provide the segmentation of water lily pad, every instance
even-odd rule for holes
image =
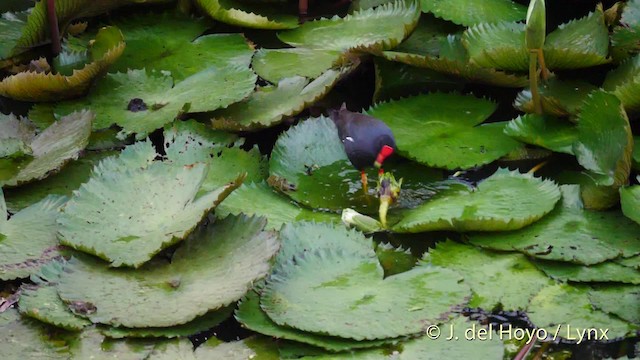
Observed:
[[[470,2],[466,2],[461,0],[447,1],[433,1],[421,0],[422,12],[428,12],[432,13],[436,16],[460,25],[469,26],[475,25],[481,23],[494,23],[502,21],[515,21],[525,19],[527,10],[525,6],[508,0],[499,0],[495,1],[485,0]]]
[[[73,159],[87,146],[91,130],[91,125],[94,115],[87,111],[79,111],[71,114],[59,120],[37,135],[33,131],[28,139],[24,138],[28,143],[33,159],[20,169],[15,176],[0,183],[6,186],[14,186],[35,180],[43,179],[52,172],[59,170],[64,164]],[[0,117],[0,126],[7,127],[12,123],[16,125],[21,122],[16,117]]]
[[[359,255],[339,248],[328,248],[297,254],[288,261],[278,263],[269,277],[261,298],[261,307],[276,324],[321,334],[359,340],[387,339],[421,332],[429,324],[437,323],[447,318],[452,305],[464,303],[470,289],[459,283],[459,275],[450,270],[434,267],[417,267],[409,271],[382,279],[384,271],[375,257]]]
[[[313,79],[324,73],[340,60],[341,56],[341,51],[322,50],[318,50],[303,48],[286,48],[284,49],[259,49],[255,54],[252,61],[252,67],[257,74],[262,78],[272,83],[276,84],[284,79],[299,76]]]
[[[260,4],[260,2],[249,3],[245,2],[230,0],[221,1],[219,0],[196,0],[195,4],[203,10],[207,14],[216,20],[232,25],[258,29],[268,29],[272,30],[279,29],[290,29],[298,26],[298,18],[293,14],[287,13],[286,8],[279,7],[272,4]]]
[[[172,78],[168,75],[159,74],[149,75],[143,70],[131,70],[126,73],[109,74],[96,85],[86,98],[58,104],[55,111],[57,115],[64,114],[78,108],[89,107],[96,113],[97,120],[93,125],[93,129],[103,129],[115,124],[123,128],[124,135],[136,133],[138,138],[144,138],[146,134],[171,122],[181,113],[211,111],[225,107],[246,97],[253,91],[256,76],[249,68],[241,64],[222,67],[210,67],[191,76],[172,87]],[[211,87],[211,84],[225,84],[227,85]]]
[[[474,294],[470,301],[469,306],[482,308],[487,310],[497,308],[508,310],[526,309],[531,298],[543,288],[551,283],[548,278],[521,254],[500,254],[479,249],[448,240],[437,244],[436,248],[425,254],[423,261],[453,270],[461,274],[465,281],[471,288]]]
[[[156,345],[148,359],[159,360],[172,360],[176,359],[185,360],[195,360],[194,347],[191,341],[187,338],[179,338]],[[211,339],[216,339],[215,337]]]
[[[0,189],[0,280],[9,280],[27,277],[38,272],[41,267],[59,255],[58,242],[56,236],[58,229],[56,220],[59,215],[59,209],[67,199],[63,197],[50,196],[35,204],[28,207],[12,216],[8,221],[4,199]]]
[[[620,100],[613,95],[602,91],[595,91],[589,95],[578,117],[577,133],[578,141],[573,144],[573,151],[579,163],[586,169],[591,171],[595,175],[597,184],[608,186],[614,185],[618,187],[627,183],[631,166],[631,157],[633,146],[633,140],[627,115],[622,106]]]
[[[410,34],[413,29],[417,24],[420,15],[419,6],[415,0],[398,0],[392,3],[384,4],[375,8],[357,11],[342,18],[335,16],[330,19],[323,19],[307,22],[296,29],[279,33],[278,37],[284,42],[295,47],[302,47],[314,49],[334,50],[343,51],[351,49],[373,49],[387,50],[394,47]]]
[[[640,22],[637,15],[640,10],[640,1],[636,0],[630,0],[625,3],[619,20],[619,24],[613,28],[613,32],[611,35],[611,54],[616,60],[625,59],[632,55],[637,53],[640,49]]]
[[[557,152],[573,154],[573,143],[578,139],[575,126],[566,121],[551,117],[534,114],[527,114],[518,117],[507,124],[504,129],[505,134],[525,143],[535,145]]]
[[[621,265],[611,261],[588,266],[563,262],[545,261],[537,261],[536,266],[546,273],[550,277],[565,282],[569,281],[576,282],[617,282],[635,284],[640,284],[640,271],[632,268]]]
[[[243,340],[221,343],[210,346],[206,343],[195,350],[195,360],[220,359],[237,360],[256,359],[275,360],[280,358],[278,351],[276,342],[269,338],[260,336],[254,336]]]
[[[170,327],[160,328],[149,327],[139,328],[111,327],[102,327],[100,330],[102,334],[109,338],[113,338],[117,339],[124,338],[157,338],[161,337],[165,338],[184,337],[196,334],[212,328],[216,326],[226,319],[230,317],[235,306],[229,306],[218,310],[211,311],[184,324]]]
[[[582,340],[578,332],[594,328],[600,330],[596,335],[601,336],[601,331],[608,329],[607,335],[609,339],[624,336],[632,331],[631,326],[624,321],[603,311],[593,308],[588,297],[589,287],[575,287],[567,284],[548,286],[538,293],[532,300],[527,312],[532,323],[537,327],[545,329],[550,336],[576,341]]]
[[[87,256],[70,260],[67,269],[58,286],[60,297],[68,303],[89,305],[96,310],[82,313],[93,322],[126,327],[164,327],[184,324],[210,311],[224,307],[241,298],[251,286],[252,282],[265,275],[269,269],[269,261],[278,248],[274,233],[263,231],[266,221],[260,218],[229,217],[220,221],[206,223],[197,229],[174,253],[171,263],[158,260],[137,270],[111,268],[105,263]],[[170,306],[171,311],[159,313],[157,307],[148,307],[149,302]],[[122,294],[133,294],[129,297],[123,298]]]
[[[2,11],[2,15],[0,15],[0,59],[6,59],[28,50],[18,45],[25,40],[20,38],[27,24],[27,19],[29,15],[29,11],[22,11],[14,13]]]
[[[634,111],[640,110],[640,98],[638,95],[638,89],[640,89],[640,76],[638,72],[640,71],[640,54],[622,63],[618,68],[617,68],[608,73],[603,85],[604,89],[613,93],[620,99],[626,109]]]
[[[409,249],[405,249],[401,247],[395,247],[388,243],[380,243],[376,248],[376,253],[385,273],[385,277],[388,276],[401,273],[409,270],[415,266],[417,262],[417,257],[413,255]]]
[[[395,232],[417,232],[441,230],[472,231],[501,231],[518,229],[537,221],[553,209],[554,205],[560,198],[560,192],[557,187],[552,181],[536,178],[529,174],[522,174],[501,169],[480,183],[476,189],[470,190],[456,188],[441,193],[435,198],[414,209],[405,212],[403,218],[391,228]]]
[[[541,99],[543,113],[559,117],[576,115],[591,92],[597,89],[597,87],[589,83],[582,81],[562,81],[555,78],[551,78],[545,83],[538,86]],[[531,113],[535,113],[535,109],[530,89],[525,89],[518,94],[514,103],[515,107],[524,112]]]
[[[432,93],[379,104],[368,111],[369,115],[376,117],[387,123],[394,133],[399,153],[429,166],[449,169],[468,168],[491,162],[515,149],[519,145],[516,141],[503,134],[501,126],[479,126],[495,110],[496,105],[490,101],[464,95]],[[425,132],[415,131],[416,127],[429,130]]]
[[[637,256],[626,257],[628,258],[617,259],[614,261],[622,265],[640,270],[640,255],[635,255]]]
[[[626,218],[618,211],[597,211],[583,210],[580,205],[574,206],[566,201],[567,195],[564,191],[563,196],[565,201],[557,206],[551,213],[539,221],[521,230],[507,233],[477,234],[470,235],[470,240],[473,244],[483,247],[499,250],[517,250],[535,258],[576,263],[586,265],[592,265],[622,256],[629,257],[640,253],[640,229],[637,224]],[[579,200],[578,188],[574,188],[575,192],[574,196]]]
[[[529,64],[529,53],[525,43],[525,24],[521,23],[507,22],[502,22],[496,23],[489,22],[478,24],[467,29],[462,36],[462,40],[469,53],[470,62],[482,67],[514,71],[522,71],[527,69]]]
[[[0,313],[0,341],[4,345],[0,347],[0,356],[9,359],[15,359],[24,357],[32,359],[67,359],[68,355],[63,352],[62,346],[58,345],[51,341],[46,341],[46,333],[48,329],[42,326],[41,323],[28,319],[23,319],[16,309],[9,309]]]
[[[93,167],[101,160],[109,156],[117,154],[117,152],[109,151],[103,152],[86,152],[78,159],[69,162],[57,173],[39,181],[26,184],[17,187],[5,189],[5,198],[8,209],[12,212],[17,212],[43,199],[48,195],[58,195],[71,196],[73,190],[79,188],[82,183],[88,181]]]
[[[116,25],[126,34],[127,47],[122,55],[110,68],[110,72],[125,72],[129,69],[145,69],[149,72],[169,71],[173,79],[178,82],[211,66],[222,67],[232,64],[249,66],[254,51],[241,34],[213,34],[201,36],[208,28],[209,22],[201,19],[195,19],[173,12],[172,13],[136,15],[116,21]]]
[[[592,304],[597,308],[608,313],[613,314],[637,326],[640,326],[640,303],[637,298],[640,298],[640,286],[600,286],[589,291],[588,295]]]
[[[623,214],[627,217],[631,219],[640,224],[640,186],[632,186],[628,187],[623,187],[619,189],[620,195],[620,200]]]
[[[100,29],[91,45],[90,56],[91,62],[87,63],[82,69],[74,70],[72,74],[68,76],[58,73],[57,74],[31,71],[22,72],[5,78],[0,82],[0,95],[23,101],[56,101],[73,98],[83,95],[89,88],[92,79],[105,71],[124,51],[125,43],[121,32],[116,27],[108,27]]]
[[[68,330],[78,331],[91,324],[88,320],[77,316],[72,313],[64,302],[59,298],[56,286],[64,265],[61,261],[52,261],[41,268],[39,272],[31,276],[31,280],[38,285],[22,284],[20,298],[18,305],[22,314],[52,325]]]
[[[318,335],[313,333],[301,331],[294,328],[278,325],[269,318],[260,307],[260,299],[258,293],[251,290],[239,305],[235,315],[236,319],[245,327],[258,333],[278,338],[296,341],[323,348],[330,351],[338,352],[361,348],[376,347],[385,344],[386,340],[377,340],[359,341],[335,337]]]
[[[228,216],[230,214],[236,215],[241,214],[263,216],[268,219],[268,223],[267,228],[275,230],[279,230],[283,224],[303,220],[312,220],[320,222],[340,223],[340,216],[334,213],[330,213],[311,210],[298,205],[287,197],[278,193],[265,182],[250,183],[246,182],[237,189],[216,208],[216,214],[222,217]]]
[[[212,124],[213,128],[230,131],[254,131],[277,125],[285,118],[296,115],[328,93],[346,71],[334,70],[328,70],[313,81],[303,77],[296,77],[286,78],[280,81],[277,86],[266,86],[257,89],[247,100],[230,105],[228,108],[219,110],[213,113]]]
[[[620,204],[620,196],[617,189],[613,187],[598,185],[595,179],[589,172],[583,171],[562,171],[553,178],[560,184],[579,185],[580,199],[584,208],[590,210],[607,210]]]
[[[187,165],[152,160],[157,156],[150,142],[140,142],[128,148],[117,158],[107,158],[97,165],[89,181],[82,185],[67,204],[63,215],[59,218],[61,243],[95,255],[111,262],[112,266],[140,266],[161,250],[183,239],[210,210],[241,184],[242,178],[199,197],[195,197],[207,173],[207,164],[197,163]],[[92,233],[90,237],[86,236],[87,232]]]

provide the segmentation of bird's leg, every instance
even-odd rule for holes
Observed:
[[[361,177],[362,187],[365,194],[366,196],[368,193],[368,181],[366,172],[363,169],[361,172]]]

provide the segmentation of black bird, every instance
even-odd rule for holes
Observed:
[[[366,168],[375,167],[379,169],[379,174],[383,173],[382,165],[385,160],[395,152],[396,148],[395,140],[391,130],[385,123],[371,116],[359,113],[349,111],[344,102],[339,110],[329,109],[329,115],[335,124],[338,130],[338,134],[343,144],[348,158],[353,166],[361,172],[361,178],[363,186],[363,190],[367,193],[367,177],[365,171]]]

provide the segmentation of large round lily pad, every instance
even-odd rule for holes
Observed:
[[[207,173],[207,164],[199,163],[185,165],[168,161],[152,161],[158,155],[150,142],[140,142],[128,148],[117,158],[107,158],[97,165],[90,180],[81,187],[67,204],[64,214],[59,218],[61,243],[98,256],[111,262],[113,266],[140,266],[161,250],[183,239],[199,222],[206,214],[242,183],[242,178],[196,198],[197,193]]]
[[[129,269],[114,269],[98,259],[86,256],[72,259],[68,264],[58,286],[60,297],[72,306],[78,314],[88,317],[92,322],[127,327],[163,327],[183,324],[212,310],[221,308],[241,298],[251,286],[252,282],[267,274],[270,266],[269,261],[278,248],[274,233],[262,230],[267,222],[261,218],[229,217],[214,223],[211,219],[191,235],[174,254],[170,264],[159,259],[137,270]],[[167,310],[158,312],[158,305]]]
[[[502,127],[495,124],[479,125],[494,112],[496,105],[490,101],[465,95],[432,93],[379,104],[368,111],[369,115],[376,117],[387,123],[394,133],[400,153],[412,159],[430,166],[449,169],[469,168],[491,162],[507,154],[519,146],[517,142],[502,133]]]
[[[526,15],[526,8],[522,5],[509,0],[482,0],[470,2],[462,0],[447,1],[437,0],[436,1],[422,0],[422,11],[432,13],[437,17],[445,19],[457,24],[468,26],[475,25],[481,23],[494,23],[502,21],[512,21],[523,20]]]
[[[257,74],[262,78],[272,83],[277,83],[286,78],[297,76],[312,78],[316,78],[332,67],[341,57],[341,51],[323,50],[318,50],[303,48],[285,48],[283,49],[259,49],[255,54],[252,60],[252,67]]]
[[[272,320],[278,324],[320,334],[360,340],[384,339],[419,333],[430,324],[437,323],[448,318],[452,306],[465,303],[470,289],[459,281],[459,275],[451,270],[435,267],[418,267],[406,272],[388,277],[383,280],[383,270],[376,258],[356,254],[340,248],[326,248],[311,252],[299,253],[286,262],[280,262],[269,277],[261,298],[261,307]]]
[[[392,231],[403,232],[416,232],[440,230],[473,231],[502,231],[519,229],[536,221],[552,210],[555,204],[560,198],[560,192],[558,188],[552,181],[536,178],[532,175],[509,171],[505,169],[499,169],[496,173],[481,182],[475,190],[466,190],[455,188],[441,192],[434,199],[404,213],[404,217],[392,227]]]

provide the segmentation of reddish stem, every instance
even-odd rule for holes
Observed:
[[[61,50],[60,34],[59,29],[58,20],[56,15],[55,4],[55,0],[47,0],[47,13],[50,31],[52,46],[52,52],[54,57],[60,54]]]

